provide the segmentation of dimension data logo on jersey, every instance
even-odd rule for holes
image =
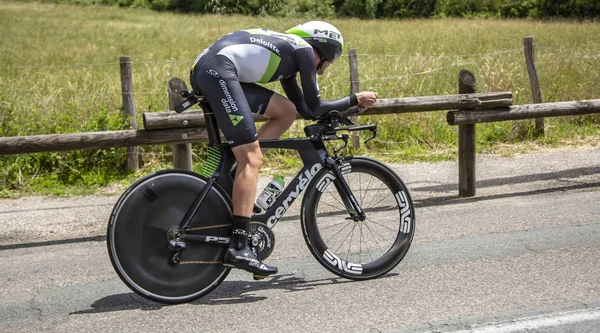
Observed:
[[[227,83],[224,80],[220,79],[219,83],[226,98],[222,99],[221,100],[222,104],[224,107],[227,113],[235,112],[239,111],[238,110],[236,103],[231,96],[229,91],[227,87]]]
[[[273,51],[278,55],[280,55],[280,51],[275,45],[268,41],[263,40],[262,38],[258,38],[250,37],[250,41],[253,43],[259,44],[265,46]]]
[[[229,115],[230,118],[234,127],[238,125],[237,124],[245,117],[238,115]]]

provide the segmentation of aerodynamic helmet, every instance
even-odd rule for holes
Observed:
[[[321,21],[312,21],[300,24],[284,32],[287,34],[293,34],[302,38],[316,50],[320,57],[322,62],[326,61],[333,62],[339,58],[342,52],[343,44],[343,38],[339,30],[329,23]]]

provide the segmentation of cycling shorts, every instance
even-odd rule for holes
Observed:
[[[230,144],[233,147],[253,142],[257,140],[256,128],[252,113],[263,114],[274,92],[255,83],[249,83],[239,82],[236,68],[230,59],[221,55],[217,55],[205,60],[201,59],[190,73],[190,80],[192,88],[204,95],[213,111],[219,127]]]

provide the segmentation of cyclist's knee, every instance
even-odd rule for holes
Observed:
[[[238,168],[250,168],[253,170],[259,170],[262,166],[264,158],[257,140],[255,142],[239,146],[232,148],[235,156],[238,163]]]
[[[281,121],[290,124],[296,119],[296,108],[294,104],[288,99],[279,94],[275,93],[271,98],[268,105],[264,115],[269,118],[277,121]]]
[[[262,153],[259,148],[257,152],[253,152],[248,156],[249,158],[246,162],[247,165],[254,170],[258,170],[262,167],[264,160],[264,158]]]

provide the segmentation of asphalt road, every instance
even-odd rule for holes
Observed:
[[[405,259],[389,274],[376,280],[353,282],[331,275],[312,258],[302,238],[297,219],[293,218],[280,222],[274,229],[278,244],[269,262],[278,266],[281,272],[273,278],[256,282],[246,273],[235,271],[210,295],[188,304],[168,306],[144,300],[134,294],[119,280],[109,261],[103,234],[107,216],[116,197],[108,196],[70,199],[27,198],[0,201],[0,220],[6,228],[0,235],[0,332],[162,332],[166,331],[189,332],[505,332],[598,332],[600,326],[600,148],[573,151],[560,151],[506,158],[486,157],[478,159],[478,195],[473,198],[459,198],[456,194],[456,163],[419,164],[394,166],[411,188],[416,204],[416,232],[413,244]],[[79,225],[73,216],[79,216],[86,222]]]

